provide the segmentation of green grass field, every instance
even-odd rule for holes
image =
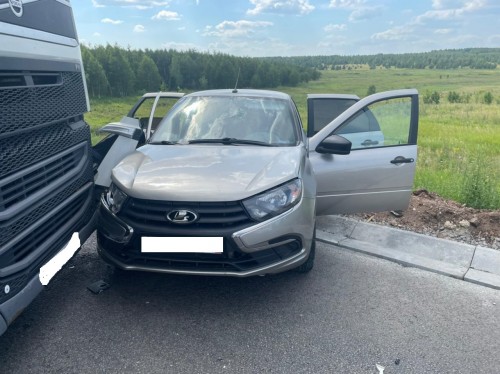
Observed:
[[[358,69],[356,70],[325,71],[320,80],[294,87],[280,87],[276,89],[288,93],[294,98],[305,124],[307,118],[306,107],[306,94],[311,93],[352,93],[362,97],[366,96],[369,86],[374,85],[377,92],[403,88],[417,88],[421,96],[419,126],[419,154],[414,189],[424,188],[445,197],[479,208],[500,209],[500,69],[489,71],[463,69],[459,70]],[[118,120],[129,111],[137,97],[129,98],[109,98],[91,101],[92,112],[87,114],[86,118],[93,130],[93,141],[98,141],[95,131],[106,123]],[[430,93],[435,91],[440,94],[440,104],[425,104],[422,99],[426,93]],[[457,103],[448,103],[447,96],[450,91],[456,91],[467,102]],[[489,104],[484,103],[484,96],[488,91],[493,95],[493,102]]]

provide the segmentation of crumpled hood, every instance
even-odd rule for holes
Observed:
[[[112,180],[129,196],[145,199],[172,201],[232,201],[241,200],[271,188],[298,176],[302,159],[306,156],[304,147],[275,147],[216,145],[203,145],[146,145],[125,158],[113,169]]]

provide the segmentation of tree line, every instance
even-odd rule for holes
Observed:
[[[438,69],[456,69],[460,68],[483,69],[495,69],[500,63],[500,48],[466,48],[468,49],[441,50],[418,53],[365,55],[345,56],[336,55],[326,56],[269,57],[269,61],[290,64],[294,64],[306,68],[314,68],[320,70],[332,70],[351,69],[357,65],[368,65],[372,70],[378,67],[389,68]]]
[[[88,90],[90,97],[113,96],[125,96],[132,95],[142,92],[149,92],[161,90],[167,91],[194,90],[218,88],[234,88],[238,80],[238,88],[273,88],[281,85],[286,86],[295,86],[303,82],[319,79],[321,74],[316,68],[302,66],[260,58],[238,57],[220,53],[203,53],[192,50],[182,52],[170,49],[154,50],[147,49],[143,50],[126,49],[113,45],[91,47],[82,46],[82,54]]]

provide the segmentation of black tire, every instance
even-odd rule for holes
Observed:
[[[307,259],[305,262],[295,269],[296,272],[301,273],[307,273],[313,269],[314,265],[315,256],[316,238],[316,228],[314,228],[314,233],[310,251]]]

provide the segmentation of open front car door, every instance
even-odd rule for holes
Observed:
[[[118,122],[108,124],[98,131],[109,135],[93,147],[94,155],[94,159],[97,169],[97,173],[95,177],[95,184],[99,193],[102,189],[110,186],[111,182],[111,170],[126,156],[135,151],[136,148],[145,144],[154,132],[159,123],[168,111],[184,94],[175,92],[145,93],[126,115]]]
[[[355,103],[327,124],[309,139],[309,156],[317,179],[317,215],[398,210],[407,209],[412,190],[417,154],[418,112],[418,92],[414,89],[405,89],[374,94]],[[318,130],[317,121],[324,121],[325,114],[320,109],[308,114],[309,121],[308,126]],[[321,106],[327,108],[324,100],[331,100],[333,106],[337,98],[318,95],[309,98],[308,108],[313,108],[315,100],[321,100]]]

